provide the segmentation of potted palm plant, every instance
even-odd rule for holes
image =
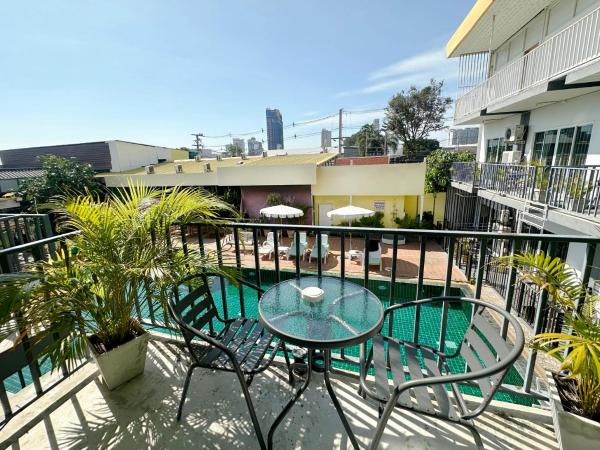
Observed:
[[[61,230],[78,231],[53,258],[37,263],[10,281],[6,274],[0,302],[0,323],[11,324],[1,330],[3,335],[14,334],[16,344],[26,331],[34,343],[50,335],[60,337],[44,350],[43,357],[48,358],[54,368],[64,364],[68,366],[85,357],[89,349],[109,389],[113,389],[144,371],[148,335],[137,319],[138,311],[150,307],[162,306],[164,311],[172,288],[193,270],[205,269],[220,272],[215,255],[209,252],[204,257],[192,248],[183,249],[181,245],[172,244],[171,224],[200,220],[215,224],[224,211],[231,211],[230,207],[215,196],[202,191],[180,188],[162,191],[131,183],[127,189],[123,189],[101,201],[89,194],[65,199],[59,209]],[[21,295],[13,295],[16,289]]]
[[[536,335],[531,342],[532,347],[558,360],[560,366],[557,373],[547,372],[547,376],[555,430],[561,449],[594,448],[600,441],[600,324],[597,317],[598,296],[593,295],[578,276],[577,272],[558,257],[553,258],[541,253],[527,253],[498,258],[499,263],[517,268],[522,278],[548,292],[548,296],[553,305],[563,309],[565,316],[565,332],[543,333]],[[578,302],[580,307],[576,308]]]

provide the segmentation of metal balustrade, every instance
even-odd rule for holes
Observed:
[[[450,180],[467,184],[524,200],[545,204],[551,207],[588,216],[598,217],[600,206],[600,166],[571,167],[506,164],[480,163],[461,163],[453,163]]]
[[[548,38],[528,53],[510,63],[495,73],[485,81],[458,98],[455,107],[455,119],[457,120],[474,113],[478,113],[493,103],[500,101],[525,90],[558,77],[575,68],[600,57],[600,8],[596,8],[556,34]]]
[[[515,269],[507,269],[500,277],[490,272],[496,249],[500,244],[507,254],[518,252],[525,242],[541,242],[551,255],[556,244],[563,242],[576,242],[586,244],[586,264],[591,265],[596,246],[600,239],[580,236],[509,234],[487,232],[403,229],[388,229],[271,224],[234,223],[218,227],[200,223],[172,226],[170,244],[188,251],[195,249],[202,253],[219,252],[219,264],[237,269],[235,273],[246,282],[264,288],[279,281],[309,274],[335,276],[350,279],[371,289],[388,305],[464,290],[470,296],[480,299],[484,283],[494,278],[494,285],[502,284],[506,310],[521,313],[523,301],[514,293],[518,275]],[[10,255],[20,258],[22,266],[56,255],[56,248],[68,250],[72,233],[0,250],[0,266],[5,273],[14,268],[6,263]],[[336,242],[334,265],[325,265],[320,244],[316,246],[317,264],[303,261],[297,239],[295,256],[285,265],[279,251],[287,241],[282,240],[281,233],[308,232],[312,241],[320,243],[324,234],[330,235],[329,243]],[[27,357],[15,358],[13,350],[0,352],[0,382],[26,371],[30,372],[35,389],[32,400],[44,394],[50,387],[42,385],[42,372],[36,359],[21,346],[17,350]],[[215,299],[220,303],[224,318],[231,318],[237,315],[250,316],[256,313],[257,296],[245,292],[242,285],[226,285],[222,281],[216,285]],[[528,349],[526,368],[520,374],[523,386],[506,384],[501,387],[502,392],[532,399],[546,399],[544,393],[536,391],[533,377],[536,355],[534,350]],[[148,327],[157,327],[165,331],[164,311],[146,297],[136,305],[134,315]],[[405,262],[399,243],[400,239],[417,243],[418,264],[414,278],[399,278],[398,269]],[[418,313],[406,326],[411,329],[431,333],[431,328],[440,329],[440,339],[448,324],[448,308],[439,310],[439,323],[426,322]],[[534,334],[546,329],[548,323],[555,319],[546,317],[546,299],[538,294],[534,317],[527,316]],[[371,239],[382,240],[384,234],[387,243],[382,270],[369,269],[369,244]],[[425,268],[440,251],[445,251],[444,273],[436,280],[425,279]],[[358,354],[352,349],[334,352],[334,363],[358,370]],[[0,383],[0,401],[4,414],[2,422],[13,416],[21,406],[12,404],[4,383]],[[360,272],[349,270],[349,260],[343,257],[350,248],[350,236],[353,248],[365,252],[364,262]],[[269,232],[273,232],[274,260],[263,259],[259,252],[259,240]],[[453,280],[453,272],[459,265],[469,271],[472,284]],[[582,271],[585,283],[589,283],[590,271],[587,265]],[[429,248],[434,242],[443,243],[442,247]],[[500,329],[506,333],[506,323],[499,323]],[[69,375],[64,368],[60,368],[62,377]]]

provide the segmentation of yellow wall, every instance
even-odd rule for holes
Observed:
[[[444,218],[445,204],[445,193],[437,193],[435,198],[435,202],[434,223],[437,223],[438,221],[442,222]],[[434,202],[434,198],[433,194],[425,194],[424,200],[423,207],[424,205],[424,211],[433,211]]]
[[[393,220],[395,211],[397,216],[401,218],[404,216],[405,204],[405,196],[352,196],[352,205],[376,211],[382,211],[384,214],[384,226],[392,228],[396,226]],[[350,204],[350,196],[313,196],[315,219],[315,223],[319,225],[319,209],[321,204],[328,204],[332,205],[332,209],[336,209]],[[375,209],[374,202],[385,201],[384,210]],[[332,225],[338,225],[341,219],[332,218]]]
[[[317,168],[316,183],[313,183],[312,190],[313,195],[352,195],[359,196],[371,195],[375,196],[384,195],[422,195],[424,191],[425,163],[408,163],[406,164],[364,165],[348,166],[322,166]]]
[[[316,181],[316,166],[313,164],[292,164],[288,165],[270,165],[266,166],[256,165],[249,165],[245,167],[234,166],[217,168],[219,186],[247,186],[290,185],[313,185]]]

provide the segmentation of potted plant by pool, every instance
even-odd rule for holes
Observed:
[[[548,297],[554,306],[562,308],[565,315],[565,332],[537,334],[532,341],[531,346],[558,360],[561,365],[557,373],[547,372],[555,432],[561,449],[595,448],[600,440],[600,323],[597,316],[599,310],[598,297],[594,295],[586,288],[574,269],[570,267],[558,258],[553,258],[542,253],[535,254],[529,253],[500,258],[500,263],[516,267],[525,281],[531,282],[548,292]],[[580,307],[577,311],[575,306],[579,300]]]
[[[202,191],[179,188],[160,190],[132,184],[101,201],[90,195],[66,199],[58,210],[61,217],[61,229],[78,232],[52,258],[30,267],[26,274],[4,275],[0,298],[0,323],[10,323],[10,327],[4,327],[0,333],[20,336],[27,329],[33,343],[52,335],[59,338],[45,349],[42,356],[49,359],[55,368],[63,364],[69,366],[86,357],[89,348],[108,388],[113,389],[144,371],[148,334],[136,318],[151,306],[156,311],[165,310],[170,290],[194,270],[219,271],[214,253],[202,256],[192,248],[183,249],[172,235],[173,223],[183,224],[196,219],[216,225],[224,211],[232,212],[230,207],[215,196]],[[166,313],[163,320],[169,321]]]

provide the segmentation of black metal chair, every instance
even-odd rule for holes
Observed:
[[[468,303],[473,306],[472,318],[461,342],[457,342],[457,349],[452,353],[445,353],[436,348],[411,340],[400,340],[380,333],[373,338],[372,347],[368,352],[364,343],[361,353],[360,395],[378,400],[380,420],[370,448],[377,449],[388,420],[395,407],[404,408],[467,426],[471,430],[479,447],[484,447],[481,438],[474,426],[472,419],[482,413],[489,404],[509,369],[521,354],[524,344],[523,332],[517,320],[510,314],[497,306],[478,300],[459,297],[438,297],[399,304],[388,307],[384,314],[390,320],[394,320],[392,312],[409,307],[416,307],[414,327],[418,327],[421,307],[437,303],[449,307],[453,303],[463,304]],[[462,382],[469,382],[480,388],[483,398],[477,408],[469,409],[457,385]],[[487,310],[494,311],[509,323],[514,332],[514,344],[510,343],[488,320],[483,314]],[[451,363],[454,358],[462,358],[469,369],[456,373],[452,372]],[[368,369],[374,366],[374,386],[366,380]],[[389,382],[388,375],[391,371],[393,386]],[[450,386],[452,395],[447,391],[446,386]]]
[[[179,290],[174,288],[174,297],[169,303],[169,311],[171,316],[179,326],[192,359],[192,363],[188,369],[178,410],[177,421],[181,419],[182,411],[193,370],[199,367],[220,371],[235,372],[239,380],[261,448],[267,448],[248,389],[254,376],[263,371],[270,365],[279,350],[283,351],[289,374],[289,381],[293,386],[294,380],[286,347],[281,340],[271,346],[274,337],[255,319],[240,317],[226,320],[221,317],[212,296],[210,279],[222,276],[218,274],[204,274],[189,278],[183,284],[191,285],[189,293],[180,299]],[[254,289],[260,294],[265,293],[262,289],[242,280],[237,280],[242,284]],[[221,331],[215,332],[216,321],[223,325]],[[272,353],[266,355],[270,347]]]

